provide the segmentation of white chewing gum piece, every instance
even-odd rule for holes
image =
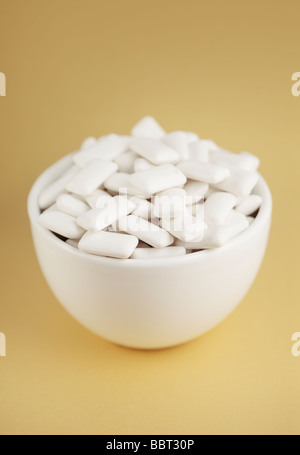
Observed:
[[[184,187],[184,189],[186,192],[186,205],[193,205],[197,203],[203,199],[209,189],[209,185],[206,183],[199,182],[191,180],[189,180]]]
[[[154,165],[171,164],[179,162],[180,157],[178,152],[162,142],[151,138],[137,138],[132,141],[130,146],[133,151],[140,156],[149,161]]]
[[[58,196],[56,203],[58,209],[63,212],[67,214],[76,218],[83,213],[89,210],[89,206],[86,203],[72,195],[64,193],[62,193],[62,194]]]
[[[217,189],[231,193],[239,197],[245,197],[250,195],[258,180],[258,174],[255,172],[250,172],[242,169],[236,166],[225,163],[224,164],[228,169],[230,173],[229,177],[222,181],[217,183],[214,185]]]
[[[166,134],[164,130],[152,116],[145,116],[134,126],[131,132],[132,136],[135,137],[147,137],[156,139],[160,139],[162,137]]]
[[[107,190],[118,193],[120,192],[120,189],[125,189],[128,187],[128,183],[130,175],[130,174],[118,172],[108,177],[109,178],[104,181],[104,186]]]
[[[187,160],[197,161],[204,162],[208,162],[209,160],[209,145],[207,141],[205,140],[200,140],[193,142],[188,145],[188,156]]]
[[[106,192],[106,191],[100,189],[96,189],[90,196],[86,197],[86,200],[90,207],[91,208],[105,208],[106,204],[106,203],[113,197]]]
[[[174,241],[174,237],[164,230],[157,226],[145,220],[134,215],[130,215],[120,219],[118,223],[118,229],[121,231],[126,232],[137,237],[142,241],[156,248],[161,248],[166,247],[172,244]]]
[[[214,162],[218,163],[221,162],[226,163],[230,165],[235,166],[243,170],[251,172],[255,171],[259,165],[259,160],[253,155],[246,152],[242,152],[238,154],[237,153],[233,153],[224,149],[215,150],[210,152],[210,156],[209,158],[210,162]]]
[[[47,229],[55,233],[67,238],[75,240],[79,239],[83,235],[85,231],[78,225],[75,218],[70,216],[65,213],[57,211],[46,211],[40,215],[39,220],[40,224]]]
[[[176,240],[175,245],[179,246],[183,246],[189,250],[196,250],[218,248],[225,244],[231,237],[231,230],[230,226],[218,225],[208,225],[207,229],[206,229],[202,238],[197,238],[190,242],[185,242],[181,240]]]
[[[102,231],[96,233],[92,232],[88,232],[84,235],[80,241],[78,246],[80,250],[86,253],[101,256],[123,259],[126,259],[130,257],[137,246],[139,240],[135,237],[130,235]]]
[[[132,214],[145,219],[147,220],[151,218],[153,206],[152,203],[145,199],[144,199],[134,196],[135,197],[130,197],[130,200],[135,206],[136,207]]]
[[[186,208],[186,193],[184,189],[174,188],[176,189],[172,189],[157,193],[152,199],[153,203],[153,213],[155,217],[160,218],[177,218],[183,215]]]
[[[143,158],[137,158],[134,163],[134,172],[140,172],[151,168],[155,166],[152,164],[147,160]]]
[[[235,208],[236,210],[244,215],[248,216],[256,212],[260,207],[261,206],[262,200],[261,196],[254,194],[252,194],[248,196],[239,201]]]
[[[85,151],[97,144],[97,139],[94,137],[87,137],[82,143],[80,149],[80,151]]]
[[[249,221],[248,221],[246,216],[235,210],[231,210],[227,216],[225,221],[225,225],[230,226],[231,230],[231,237],[233,237],[237,235],[246,229],[249,225]]]
[[[226,218],[229,213],[237,203],[237,197],[230,193],[224,192],[216,192],[209,196],[206,200],[204,204],[204,219],[207,224],[224,224]]]
[[[65,172],[56,180],[44,189],[41,193],[38,201],[40,209],[44,210],[49,207],[55,203],[57,198],[60,194],[64,192],[66,184],[67,184],[78,171],[78,166],[74,165]]]
[[[129,200],[125,197],[120,196],[116,196],[107,201],[105,208],[101,209],[92,209],[84,213],[78,217],[77,221],[78,225],[88,231],[92,231],[96,232],[104,229],[111,225],[121,218],[128,215],[135,209],[135,205]]]
[[[126,195],[133,196],[137,195],[137,192],[135,188],[131,187],[129,180],[131,174],[124,173],[118,172],[109,177],[104,183],[104,187],[109,191],[113,193]]]
[[[115,134],[109,134],[98,139],[94,145],[85,150],[74,153],[73,158],[74,162],[80,167],[84,167],[88,163],[95,160],[99,159],[106,160],[110,161],[114,159],[119,155],[126,151],[127,146],[123,139],[119,136]]]
[[[166,134],[161,140],[164,143],[173,149],[177,152],[179,156],[179,160],[185,160],[189,159],[189,152],[188,145],[186,139],[186,137],[184,133],[180,131],[177,131]]]
[[[176,238],[187,242],[200,237],[204,235],[206,225],[202,219],[193,217],[187,210],[184,213],[184,215],[178,218],[169,219],[165,218],[160,220],[160,226],[167,231]]]
[[[187,180],[183,173],[173,165],[167,164],[168,165],[156,166],[147,170],[135,173],[130,176],[129,180],[129,184],[141,192],[150,196],[159,192],[172,188],[179,187],[185,184]]]
[[[82,169],[74,176],[69,181],[66,185],[66,190],[75,194],[82,196],[87,196],[91,195],[94,191],[102,185],[106,179],[116,172],[118,168],[116,164],[110,161],[100,159],[88,162],[86,166]]]
[[[186,250],[184,247],[176,246],[175,247],[157,248],[137,248],[133,253],[131,257],[133,259],[147,259],[145,260],[152,259],[166,258],[171,257],[182,256],[186,254]]]
[[[177,188],[173,188],[158,192],[157,192],[155,196],[161,197],[164,196],[171,198],[176,196],[182,198],[180,199],[185,199],[186,197],[186,192],[184,188],[180,188],[178,186]]]
[[[252,154],[246,151],[243,151],[239,153],[240,156],[247,157],[248,159],[247,166],[245,163],[245,170],[247,170],[251,172],[256,172],[260,165],[260,161],[259,158]]]
[[[211,184],[215,184],[222,181],[227,178],[231,174],[228,168],[218,164],[212,163],[204,163],[197,161],[188,160],[178,163],[177,167],[187,178]]]
[[[130,150],[121,154],[114,159],[114,161],[117,165],[119,170],[119,172],[124,173],[132,174],[134,171],[134,163],[138,156],[135,152],[134,152]]]
[[[199,137],[197,133],[188,131],[178,131],[184,134],[187,145],[189,145],[191,143],[199,140]]]
[[[52,205],[45,210],[44,209],[43,213],[47,212],[56,211],[60,211],[57,206],[56,203]]]

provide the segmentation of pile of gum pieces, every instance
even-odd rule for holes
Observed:
[[[248,228],[258,212],[262,201],[260,196],[252,193],[258,181],[258,158],[247,152],[233,153],[219,147],[212,140],[200,139],[196,133],[181,131],[166,133],[153,117],[146,116],[135,125],[130,136],[111,134],[96,139],[91,137],[84,141],[79,151],[72,153],[72,165],[51,184],[42,191],[39,197],[40,223],[72,247],[88,254],[123,259],[131,258],[137,260],[181,256],[199,251],[221,247],[232,238]]]

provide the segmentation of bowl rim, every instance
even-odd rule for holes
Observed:
[[[236,236],[231,239],[222,246],[218,248],[204,250],[195,252],[182,256],[152,259],[121,259],[87,254],[73,247],[60,239],[54,234],[42,226],[38,220],[40,213],[38,202],[40,191],[53,181],[72,164],[72,152],[57,161],[41,173],[32,186],[29,193],[27,201],[27,210],[31,225],[35,227],[44,237],[54,245],[69,254],[79,259],[84,259],[94,263],[105,265],[127,267],[138,267],[149,268],[172,265],[185,264],[195,261],[201,261],[210,258],[216,257],[244,243],[258,232],[262,226],[270,222],[272,211],[272,198],[270,190],[264,178],[258,173],[259,178],[254,190],[258,194],[262,197],[262,203],[257,215],[254,220],[248,228]]]

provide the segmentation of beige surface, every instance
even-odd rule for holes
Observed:
[[[300,359],[291,356],[291,335],[300,330],[299,281],[299,190],[300,140],[299,129],[300,99],[291,95],[291,74],[299,70],[299,1],[210,2],[165,0],[59,1],[32,1],[0,0],[0,70],[7,76],[7,97],[0,97],[1,201],[1,265],[0,330],[7,336],[7,358],[0,358],[0,433],[135,433],[139,434],[268,433],[300,433]],[[274,217],[269,247],[259,276],[241,306],[218,328],[190,344],[159,352],[139,352],[118,347],[99,339],[82,328],[67,315],[52,295],[42,277],[33,251],[25,207],[27,194],[32,183],[43,169],[78,146],[84,137],[112,132],[127,133],[141,115],[154,114],[166,129],[191,129],[235,151],[246,149],[261,157],[261,169],[271,188],[274,200]]]

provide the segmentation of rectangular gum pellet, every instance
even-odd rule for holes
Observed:
[[[110,134],[99,139],[92,145],[86,150],[82,150],[74,154],[73,157],[74,162],[80,167],[84,167],[88,163],[95,160],[99,159],[106,160],[110,161],[116,158],[127,150],[128,144],[122,137],[115,134]]]
[[[78,246],[81,251],[91,254],[95,255],[112,257],[114,258],[125,259],[130,257],[137,246],[139,240],[134,236],[125,234],[106,232],[101,231],[96,233],[88,232],[84,235],[80,241]]]
[[[220,182],[227,178],[230,174],[229,169],[224,166],[218,164],[212,163],[207,163],[194,160],[187,160],[189,161],[184,161],[178,164],[177,168],[182,171],[185,176],[190,179],[200,181],[204,183],[215,184]]]
[[[137,237],[142,241],[156,248],[161,248],[169,246],[174,242],[174,238],[170,233],[151,223],[145,220],[134,215],[130,215],[127,217],[125,217],[119,220],[118,225],[119,230],[126,232]]]
[[[107,201],[105,208],[93,209],[83,213],[78,217],[77,222],[81,227],[87,231],[100,231],[111,225],[121,218],[128,215],[135,209],[135,205],[133,202],[122,196],[116,196]]]
[[[160,165],[170,163],[176,163],[180,157],[178,152],[172,148],[160,141],[150,138],[136,138],[131,142],[130,147],[134,152],[150,162],[155,165]]]
[[[102,185],[107,178],[117,171],[117,165],[113,162],[100,159],[88,162],[85,167],[76,173],[66,185],[66,190],[73,193],[77,194],[81,196],[87,196],[91,195],[94,191]]]
[[[185,184],[187,180],[183,173],[174,166],[170,164],[165,164],[167,165],[157,166],[144,171],[132,174],[129,180],[129,184],[133,187],[150,197],[152,195],[157,193],[171,188],[178,187]]]

